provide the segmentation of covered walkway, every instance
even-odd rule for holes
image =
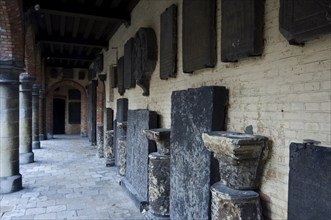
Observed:
[[[116,167],[106,167],[103,159],[96,158],[96,148],[91,146],[87,139],[76,136],[68,136],[60,135],[54,139],[41,142],[42,149],[34,150],[35,156],[35,162],[29,164],[21,165],[20,170],[23,177],[23,189],[15,193],[0,195],[1,200],[0,204],[1,208],[1,220],[14,219],[22,219],[26,220],[33,219],[143,219],[138,209],[125,192],[123,192],[119,184],[120,177],[117,174]]]

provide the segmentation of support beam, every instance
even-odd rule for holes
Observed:
[[[43,37],[45,38],[40,38],[35,41],[39,44],[57,44],[69,46],[75,46],[88,47],[101,48],[99,49],[107,48],[108,44],[108,42],[101,41],[97,41],[82,39],[69,38],[51,37]]]
[[[97,20],[102,21],[115,22],[128,23],[130,20],[130,14],[129,16],[128,12],[126,16],[124,12],[123,14],[125,15],[110,17],[104,16],[100,16],[97,11],[97,13],[89,13],[81,11],[80,12],[72,11],[68,11],[70,10],[64,11],[62,7],[61,10],[56,10],[44,8],[43,7],[41,4],[41,8],[38,12],[50,15],[55,15],[73,17],[77,17],[87,19]],[[118,12],[112,11],[114,12],[110,12],[107,14],[119,14]]]

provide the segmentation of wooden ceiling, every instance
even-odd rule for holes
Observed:
[[[46,66],[54,66],[70,68],[88,68],[95,58],[103,48],[107,49],[109,40],[121,24],[130,25],[131,12],[140,0],[46,0],[23,0],[23,6],[27,23],[31,22],[35,31],[35,42],[40,46],[42,55],[46,63]]]

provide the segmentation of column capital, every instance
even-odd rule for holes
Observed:
[[[27,73],[21,73],[19,76],[20,88],[19,92],[31,92],[32,90],[32,84],[33,84],[35,80],[36,79],[29,74]]]

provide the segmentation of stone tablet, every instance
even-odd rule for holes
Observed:
[[[123,96],[125,92],[124,83],[124,57],[120,57],[122,58],[119,58],[117,66],[117,81],[118,93],[122,96]]]
[[[106,108],[105,117],[106,130],[113,130],[113,109],[111,108]]]
[[[331,216],[331,189],[330,185],[331,181],[331,174],[330,170],[331,160],[331,148],[312,145],[313,144],[291,143],[290,148],[290,162],[288,200],[288,219],[291,220],[325,219]]]
[[[184,73],[191,73],[197,70],[203,69],[209,67],[214,67],[216,64],[216,0],[183,0],[183,36],[182,40],[183,48],[183,69]]]
[[[157,113],[153,111],[145,110],[129,110],[128,115],[127,132],[126,173],[125,177],[122,182],[122,184],[129,193],[138,204],[141,209],[147,204],[148,200],[148,155],[151,153],[156,151],[156,147],[154,142],[147,139],[143,132],[146,128],[147,129],[157,128]]]
[[[110,75],[109,80],[110,84],[110,88],[116,88],[117,86],[117,70],[116,66],[111,66],[110,69],[109,73]]]
[[[221,5],[221,22],[222,20],[221,29],[221,58],[222,62],[233,62],[245,57],[261,55],[263,47],[263,35],[264,13],[264,0],[235,0],[237,1],[229,0],[222,0]]]
[[[315,0],[311,1],[303,0],[280,0],[279,26],[280,30],[284,37],[288,40],[290,44],[302,44],[306,41],[317,37],[321,35],[331,33],[330,10],[330,0]]]
[[[130,38],[126,43],[124,46],[124,88],[127,89],[134,88],[136,84],[135,79],[133,72],[132,57],[133,48],[134,44],[134,39],[132,38]]]
[[[219,180],[211,180],[212,176],[217,175],[218,171],[218,163],[213,164],[213,159],[211,154],[205,147],[202,138],[202,133],[209,131],[224,130],[225,113],[227,98],[227,90],[223,87],[211,86],[172,92],[171,122],[170,155],[170,214],[171,219],[208,219],[210,212],[210,185]]]
[[[172,5],[164,11],[161,15],[161,25],[160,48],[160,79],[167,79],[170,77],[176,77],[177,65],[177,5]]]

